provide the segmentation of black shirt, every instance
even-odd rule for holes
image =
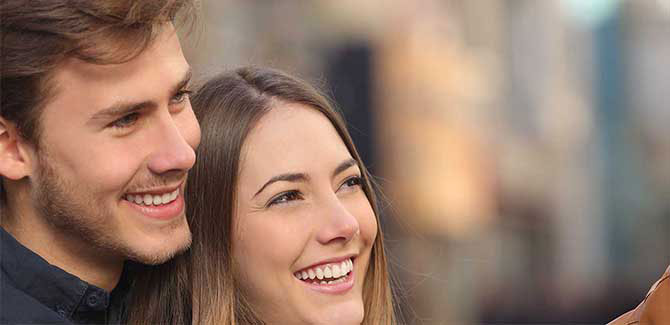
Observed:
[[[0,227],[0,324],[72,324],[103,324],[118,323],[122,312],[122,301],[128,290],[126,275],[122,279],[117,287],[111,294],[103,289],[90,284],[59,268],[50,264],[45,260],[19,243],[16,239]]]

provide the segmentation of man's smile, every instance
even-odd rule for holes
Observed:
[[[173,191],[155,194],[146,193],[144,194],[140,193],[130,194],[125,195],[124,199],[130,202],[140,205],[151,206],[155,206],[164,205],[174,201],[178,197],[179,191],[179,187]]]
[[[184,209],[183,189],[184,182],[177,185],[141,191],[133,191],[122,196],[122,201],[127,202],[130,206],[138,211],[144,216],[154,220],[171,220],[183,215]]]

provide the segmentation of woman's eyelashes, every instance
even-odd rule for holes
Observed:
[[[290,191],[285,191],[278,194],[269,200],[269,201],[266,205],[268,208],[275,205],[279,205],[286,204],[294,202],[298,200],[303,200],[304,198],[303,194],[298,190],[288,190]],[[362,187],[362,180],[361,176],[356,175],[348,178],[343,182],[341,184],[337,190],[337,192],[346,191],[354,191]]]
[[[266,207],[270,207],[274,205],[286,204],[296,200],[298,200],[302,199],[302,195],[299,191],[295,190],[291,190],[289,191],[283,192],[277,195],[271,199],[270,200],[266,206]]]
[[[362,179],[360,176],[356,175],[348,178],[341,184],[338,190],[338,191],[345,190],[353,190],[361,187],[362,183]]]

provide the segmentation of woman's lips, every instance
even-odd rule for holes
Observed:
[[[333,294],[341,294],[350,290],[353,286],[355,277],[353,271],[354,267],[353,259],[349,258],[340,262],[323,264],[299,271],[294,274],[295,278],[306,285],[311,289],[322,293]]]

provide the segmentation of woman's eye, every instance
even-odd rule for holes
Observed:
[[[179,104],[183,102],[187,99],[189,98],[193,91],[184,89],[182,90],[181,90],[171,98],[171,104]]]
[[[359,176],[352,176],[343,182],[343,183],[340,187],[340,189],[343,189],[357,187],[361,186],[362,182],[362,178]]]
[[[290,203],[292,201],[298,200],[302,199],[302,198],[301,194],[297,191],[289,191],[280,194],[272,199],[271,200],[268,205],[268,207],[273,205],[280,204]]]
[[[110,124],[112,127],[117,128],[126,128],[131,126],[136,123],[140,116],[140,113],[136,112],[135,112],[128,114],[116,120]]]

